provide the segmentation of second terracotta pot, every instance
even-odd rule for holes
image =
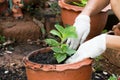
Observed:
[[[85,7],[80,7],[68,4],[69,2],[70,1],[76,1],[78,0],[59,0],[59,5],[61,8],[61,17],[64,25],[69,24],[69,25],[73,25],[74,21],[78,14],[80,14],[80,13],[84,8]],[[109,8],[110,10],[109,6],[107,10],[107,7],[105,11],[104,9],[104,12],[101,12],[91,17],[91,29],[89,34],[87,38],[87,40],[92,38],[96,36],[101,33],[105,26],[107,21],[108,16],[107,12]]]

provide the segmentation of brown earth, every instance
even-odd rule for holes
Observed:
[[[1,23],[0,28],[2,31],[1,30],[2,36],[3,34],[6,38],[14,40],[18,42],[27,42],[28,39],[35,40],[39,39],[41,35],[41,31],[40,33],[41,29],[40,31],[41,28],[34,23],[32,19],[29,18],[29,15],[28,17],[22,20],[15,20],[11,17],[10,16],[7,20],[3,19],[0,20],[0,25]]]

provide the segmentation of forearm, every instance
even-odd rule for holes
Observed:
[[[118,49],[120,50],[120,36],[111,35],[107,35],[106,40],[106,46],[107,48]]]
[[[98,13],[109,4],[110,0],[89,0],[86,6],[82,12],[81,13],[81,14],[91,16],[97,13]]]
[[[113,11],[119,19],[120,21],[120,0],[110,0],[110,3]]]

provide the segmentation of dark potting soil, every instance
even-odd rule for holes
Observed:
[[[35,55],[30,56],[29,59],[31,61],[36,63],[45,64],[58,64],[57,61],[54,56],[53,52],[50,52],[46,53],[38,53]]]

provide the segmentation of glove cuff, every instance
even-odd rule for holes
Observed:
[[[84,15],[80,14],[76,17],[75,21],[77,21],[82,20],[86,22],[90,22],[90,17],[88,15]]]
[[[95,44],[96,50],[94,54],[93,52],[94,55],[91,55],[91,58],[94,58],[102,54],[106,49],[106,35],[108,34],[102,34],[100,35],[95,37],[93,41],[94,46]],[[91,54],[92,54],[92,53],[91,53]]]

